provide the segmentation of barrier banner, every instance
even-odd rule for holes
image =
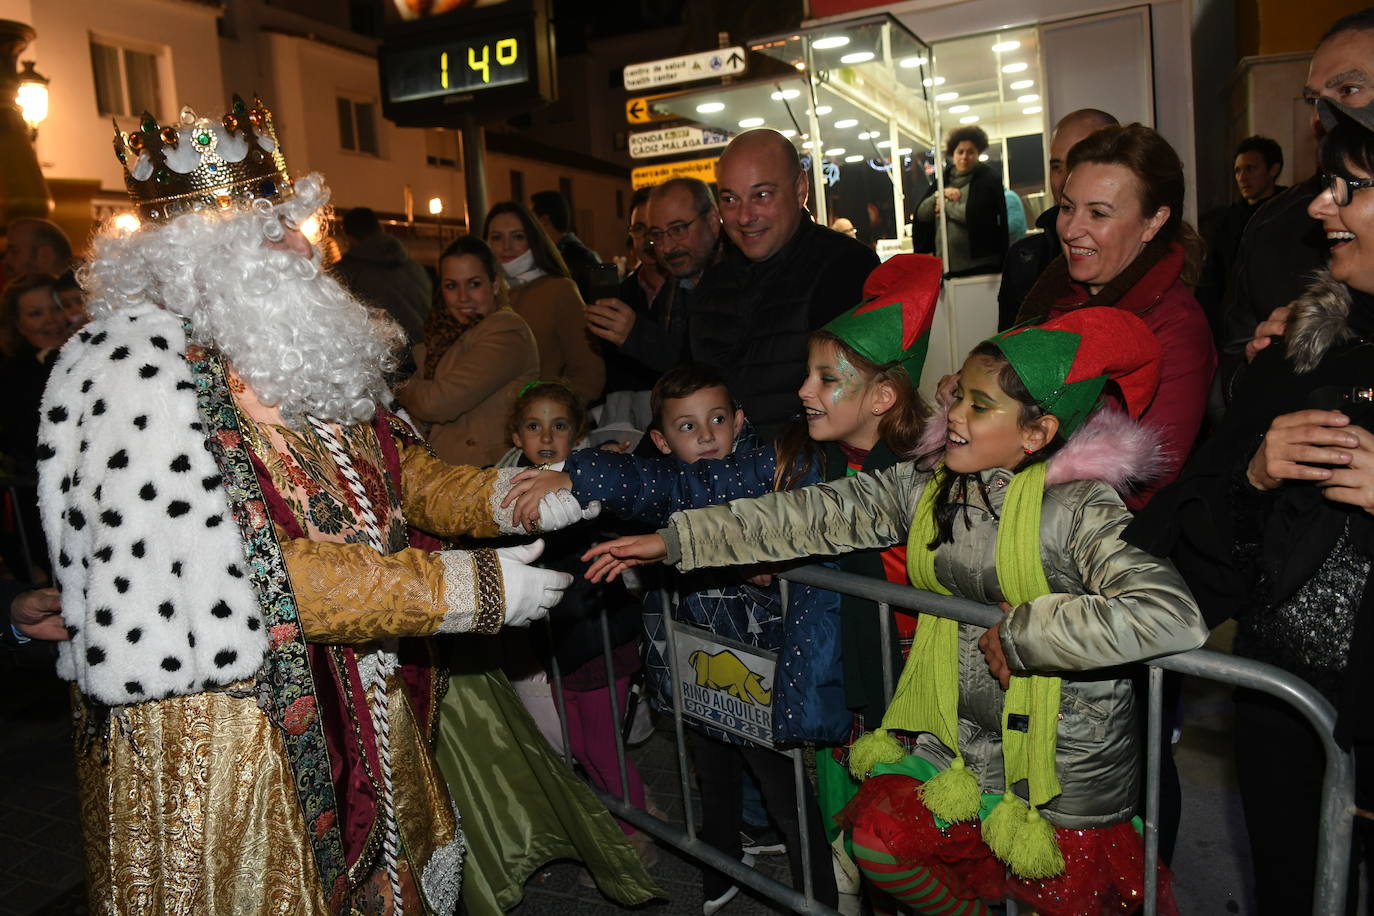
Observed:
[[[772,690],[777,658],[775,653],[720,638],[703,629],[677,621],[670,621],[674,629],[676,655],[674,669],[685,715],[765,747],[772,747]]]

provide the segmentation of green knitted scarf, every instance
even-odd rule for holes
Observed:
[[[1062,792],[1054,767],[1061,682],[1059,677],[1013,675],[1005,698],[1002,718],[1003,758],[1006,780],[1001,800],[982,822],[983,837],[995,854],[1022,878],[1041,879],[1061,873],[1065,864],[1051,826],[1035,809]],[[911,651],[881,727],[854,744],[850,756],[851,770],[860,779],[878,762],[893,763],[903,756],[901,745],[886,731],[930,732],[956,754],[951,766],[921,785],[922,801],[937,817],[950,823],[975,819],[981,799],[977,778],[965,767],[958,740],[959,662],[959,624],[955,620],[921,613]],[[1041,561],[1040,524],[1046,472],[1046,462],[1039,462],[1013,477],[1005,497],[996,546],[996,572],[1005,599],[1015,607],[1050,592]],[[941,464],[928,483],[917,506],[908,541],[908,570],[913,587],[950,595],[934,574],[935,552],[928,546],[935,537],[934,501],[947,472]],[[1029,808],[1011,789],[1025,779]]]

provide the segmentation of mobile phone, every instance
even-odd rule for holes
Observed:
[[[1374,432],[1374,386],[1357,386],[1348,387],[1334,386],[1325,386],[1317,388],[1309,393],[1306,406],[1310,408],[1333,410],[1338,410],[1348,416],[1352,424]]]
[[[591,301],[606,298],[620,298],[620,278],[617,266],[613,263],[592,265],[589,269],[588,286]]]
[[[1324,386],[1311,390],[1306,400],[1306,407],[1316,409],[1341,411],[1350,419],[1351,425],[1361,427],[1367,430],[1374,430],[1374,387],[1362,386],[1345,387],[1341,386]],[[1303,462],[1297,463],[1313,467],[1332,469],[1341,469],[1344,465],[1333,465],[1321,462]]]

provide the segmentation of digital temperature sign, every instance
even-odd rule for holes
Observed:
[[[556,98],[552,33],[545,2],[508,2],[492,6],[461,9],[389,28],[379,53],[384,114],[400,126],[450,126],[463,114],[479,113],[507,119],[524,108]]]
[[[535,53],[529,34],[504,32],[451,40],[397,52],[386,60],[386,91],[389,102],[400,103],[438,97],[456,93],[474,92],[525,83],[533,73],[530,65]]]

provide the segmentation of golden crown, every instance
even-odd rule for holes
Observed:
[[[251,108],[235,93],[231,110],[218,122],[198,116],[188,107],[182,109],[177,125],[160,126],[152,115],[144,111],[138,130],[125,133],[115,123],[114,152],[124,167],[126,187],[142,221],[164,222],[186,212],[243,208],[259,197],[277,203],[295,195],[276,136],[270,111],[256,95]]]

